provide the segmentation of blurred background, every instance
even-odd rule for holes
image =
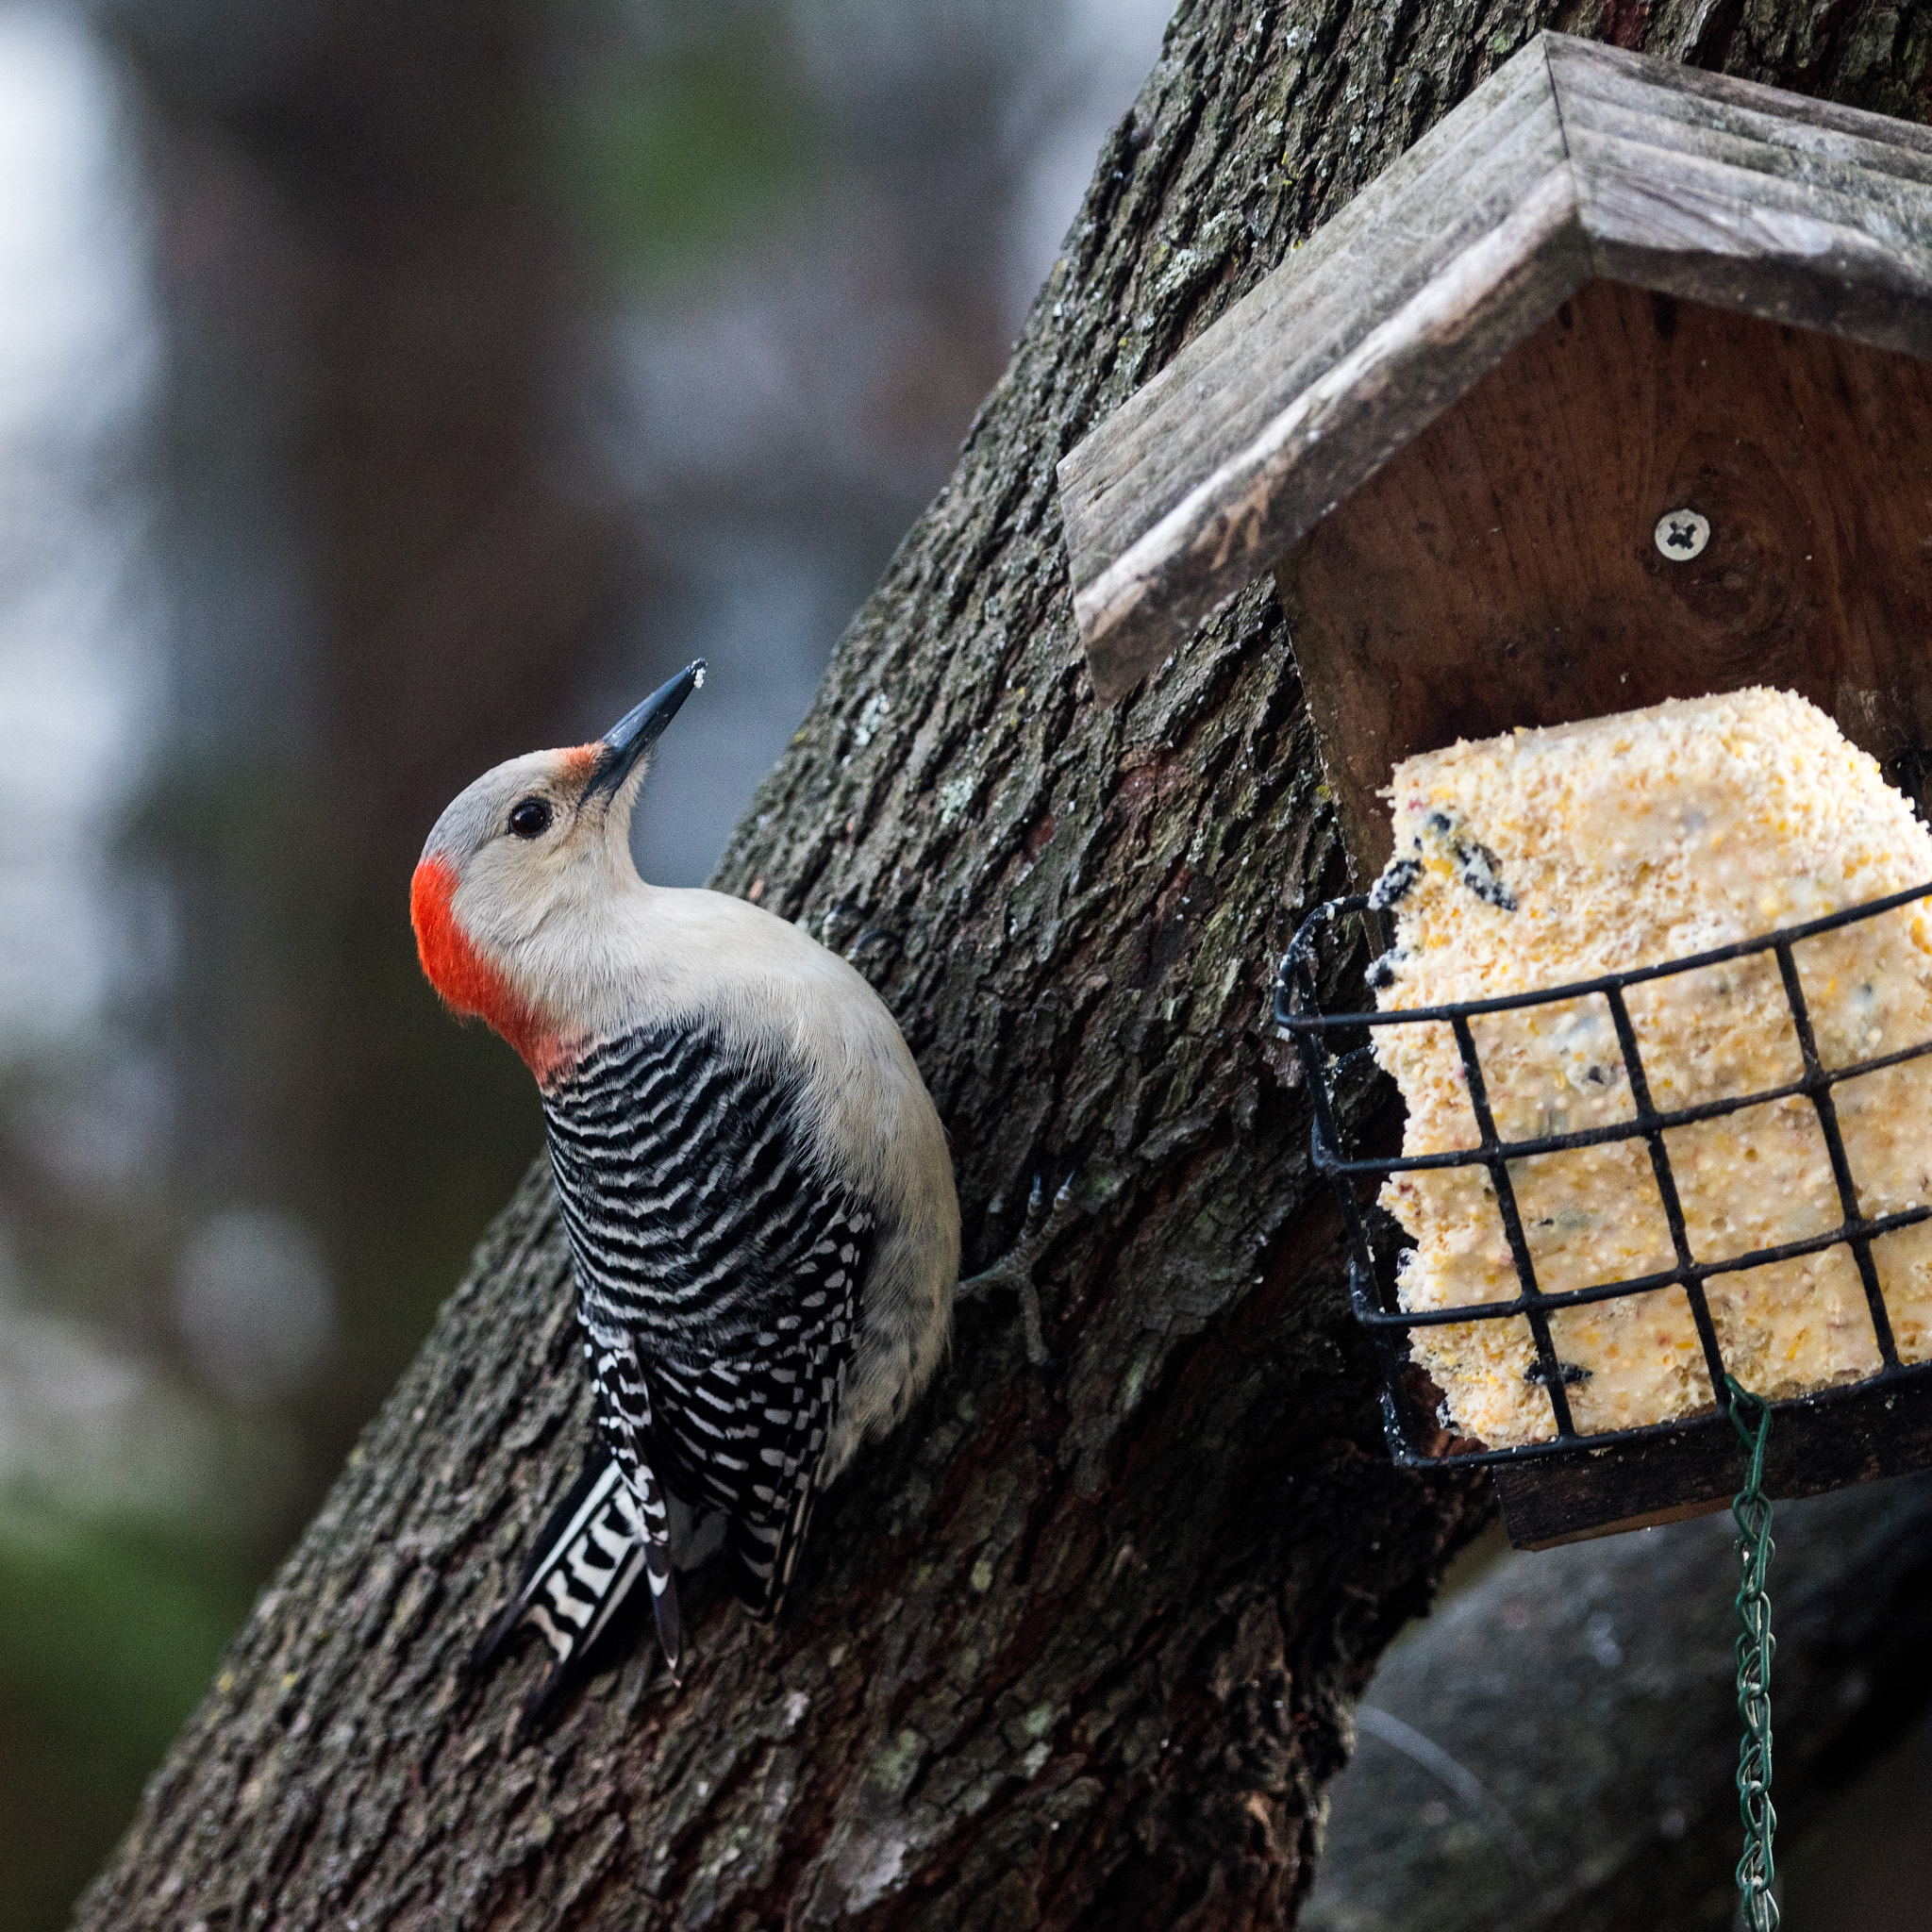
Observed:
[[[59,1926],[238,1624],[541,1141],[533,1091],[505,1048],[442,1016],[417,974],[406,914],[408,871],[441,806],[489,763],[533,746],[586,740],[693,655],[714,675],[666,741],[638,829],[647,876],[696,884],[808,703],[832,641],[951,464],[1082,194],[1101,140],[1157,58],[1167,0],[0,0],[0,1932]],[[1923,1813],[1924,1732],[1884,1777]]]
[[[832,641],[952,461],[1083,192],[1098,144],[1157,58],[1166,0],[112,0],[91,7],[0,0],[0,1929],[54,1927],[105,1851],[250,1601],[415,1345],[541,1137],[527,1075],[496,1041],[449,1024],[418,978],[407,920],[408,877],[426,829],[453,791],[506,755],[595,735],[676,666],[702,654],[713,675],[665,747],[638,836],[649,877],[697,884],[808,701]]]

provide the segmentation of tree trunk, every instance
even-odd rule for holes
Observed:
[[[1301,911],[1344,881],[1273,586],[1257,584],[1129,702],[1095,708],[1072,631],[1054,461],[1537,27],[1556,23],[1900,112],[1915,108],[1930,8],[1840,5],[1786,29],[1766,4],[1563,6],[1184,0],[1153,78],[1103,153],[1086,206],[947,488],[911,533],[841,645],[817,704],[728,851],[719,882],[794,918],[867,971],[905,1025],[955,1141],[970,1258],[984,1263],[1015,1236],[1031,1176],[1074,1174],[1084,1215],[1041,1266],[1050,1363],[1030,1370],[1009,1306],[965,1306],[950,1367],[904,1430],[865,1457],[820,1512],[794,1612],[773,1633],[720,1603],[698,1615],[691,1680],[674,1693],[640,1652],[526,1748],[510,1734],[534,1656],[475,1689],[457,1670],[589,1439],[589,1408],[548,1181],[531,1176],[235,1647],[79,1915],[84,1925],[754,1925],[1226,1927],[1290,1924],[1310,1879],[1322,1786],[1343,1760],[1351,1698],[1489,1506],[1479,1481],[1397,1474],[1383,1455],[1369,1357],[1348,1320],[1333,1209],[1309,1176],[1304,1096],[1265,1017],[1270,971]]]

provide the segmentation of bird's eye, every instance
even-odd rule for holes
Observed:
[[[521,839],[529,840],[539,837],[551,826],[553,813],[550,805],[541,798],[528,797],[519,802],[508,814],[508,827],[511,833]]]

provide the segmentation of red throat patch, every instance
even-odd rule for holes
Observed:
[[[448,859],[438,854],[419,862],[411,882],[411,921],[425,974],[444,1001],[458,1015],[480,1018],[506,1040],[525,1060],[541,1085],[548,1084],[573,1058],[555,1030],[485,958],[458,924],[452,905],[458,878]]]

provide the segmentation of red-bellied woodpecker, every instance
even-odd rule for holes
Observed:
[[[724,893],[650,887],[631,863],[628,830],[648,749],[704,675],[696,662],[646,699],[598,743],[512,758],[470,785],[437,821],[413,878],[412,915],[424,971],[453,1009],[486,1020],[523,1056],[538,1080],[605,1444],[543,1532],[519,1591],[476,1653],[486,1662],[524,1621],[538,1624],[557,1657],[531,1707],[558,1690],[642,1571],[649,1579],[659,1636],[675,1674],[683,1651],[667,1495],[721,1519],[732,1585],[756,1615],[775,1614],[791,1579],[817,1491],[847,1463],[863,1439],[895,1425],[931,1376],[947,1348],[960,1242],[958,1203],[941,1125],[896,1024],[860,974],[786,921]]]

